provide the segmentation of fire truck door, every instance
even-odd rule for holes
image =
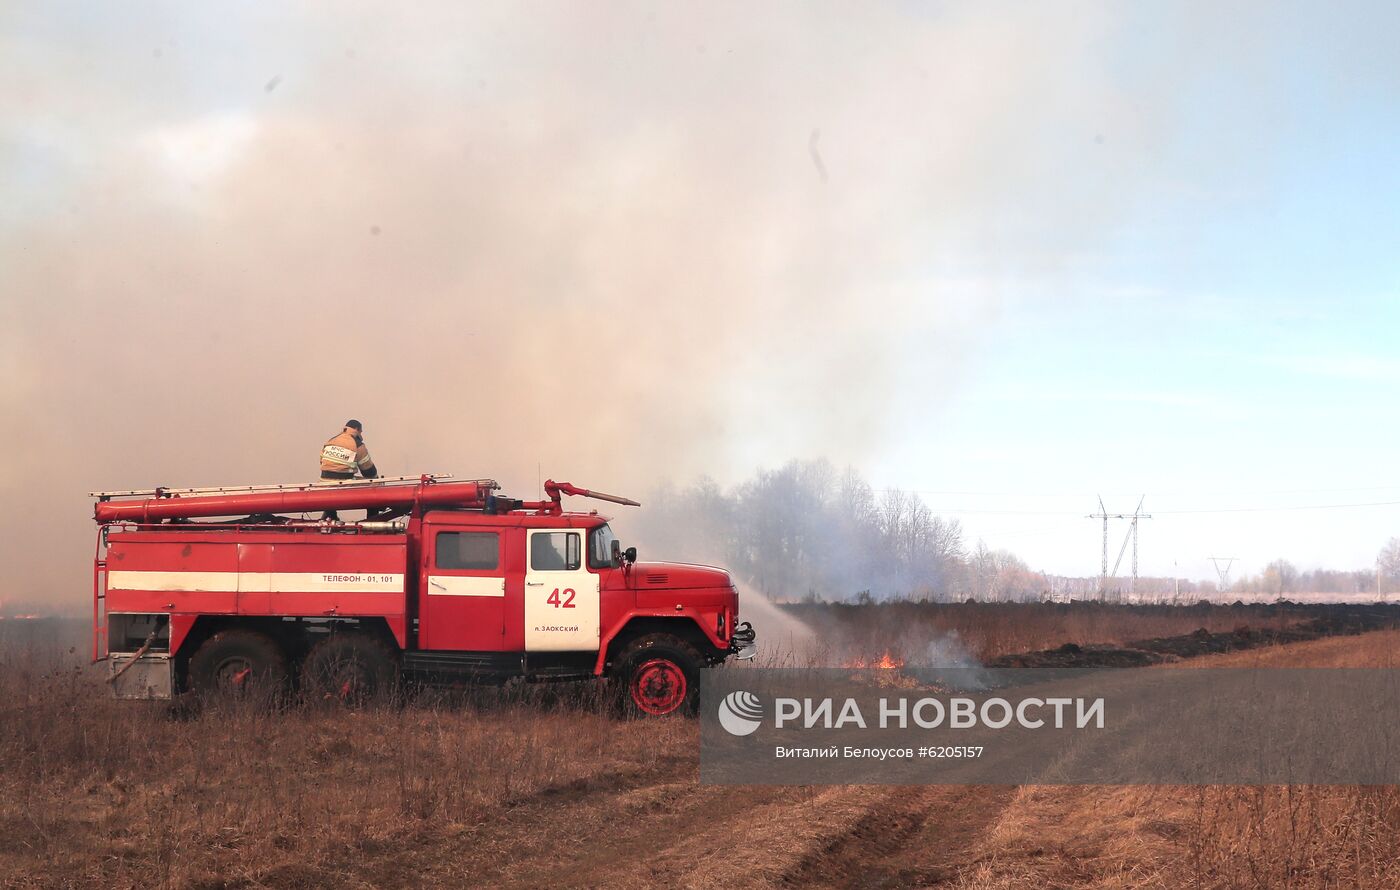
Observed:
[[[527,540],[524,614],[525,646],[527,651],[597,651],[600,638],[600,578],[584,566],[583,529],[529,530]]]
[[[456,530],[432,528],[431,545],[424,549],[425,606],[419,630],[421,648],[439,650],[500,651],[504,643],[505,573],[502,562],[502,536],[496,531]]]

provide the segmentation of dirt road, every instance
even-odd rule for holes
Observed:
[[[861,888],[937,886],[956,877],[969,861],[971,847],[1012,798],[1014,789],[949,786],[918,788],[839,786],[815,789],[766,786],[738,788],[699,785],[691,757],[659,757],[653,770],[548,788],[502,811],[497,818],[461,832],[443,844],[402,851],[365,876],[374,884],[475,884],[499,887],[798,887],[831,886]]]

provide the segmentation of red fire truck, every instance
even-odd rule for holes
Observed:
[[[516,677],[532,680],[606,678],[615,681],[625,708],[641,716],[693,710],[700,668],[753,655],[754,631],[738,618],[738,593],[727,571],[706,566],[637,562],[635,548],[623,549],[603,515],[563,510],[563,494],[637,506],[633,501],[548,480],[542,501],[504,498],[492,480],[457,481],[431,474],[364,481],[225,489],[166,489],[93,493],[99,530],[94,570],[94,660],[108,659],[112,686],[118,698],[165,699],[187,692],[243,696],[296,690],[306,698],[360,700],[383,695],[403,679],[445,684]],[[341,512],[367,510],[364,520],[340,519]]]

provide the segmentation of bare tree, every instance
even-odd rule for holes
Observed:
[[[1378,566],[1383,576],[1388,580],[1395,581],[1400,580],[1400,538],[1392,537],[1379,552],[1377,560]]]
[[[1298,571],[1291,563],[1284,559],[1277,559],[1269,564],[1266,568],[1263,575],[1263,582],[1266,590],[1278,597],[1295,589],[1295,584],[1298,578]]]

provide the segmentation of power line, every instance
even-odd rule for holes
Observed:
[[[1057,526],[1025,530],[1003,530],[977,533],[975,537],[979,539],[986,539],[997,540],[1005,538],[1038,536],[1056,534],[1062,534],[1068,526],[1062,525]]]
[[[1243,491],[1222,491],[1214,490],[1149,492],[1157,499],[1180,497],[1249,497],[1296,494],[1313,494],[1347,492],[1400,491],[1400,485],[1316,488]],[[893,492],[972,497],[1007,497],[1076,499],[1082,497],[1082,492],[983,491],[971,490],[945,490],[887,487],[873,487],[871,492]],[[1109,492],[1112,497],[1122,496],[1127,497],[1136,492]]]
[[[1388,506],[1400,506],[1400,500],[1371,502],[1304,505],[1290,505],[1258,507],[1201,508],[1169,510],[1156,510],[1158,515],[1191,515],[1248,512],[1290,512],[1295,511],[1368,508]],[[1082,515],[1078,511],[1066,510],[982,510],[974,509],[929,507],[933,512],[943,515],[965,515],[1064,516],[1069,517]]]
[[[1299,505],[1266,507],[1209,508],[1205,509],[1171,510],[1159,510],[1158,513],[1180,515],[1197,514],[1250,512],[1275,512],[1336,509],[1363,508],[1400,505],[1400,500],[1343,504]]]
[[[1034,515],[1049,516],[1075,516],[1079,515],[1077,511],[1042,510],[984,510],[957,508],[948,509],[929,507],[933,512],[945,515],[1001,515],[1024,516]]]

